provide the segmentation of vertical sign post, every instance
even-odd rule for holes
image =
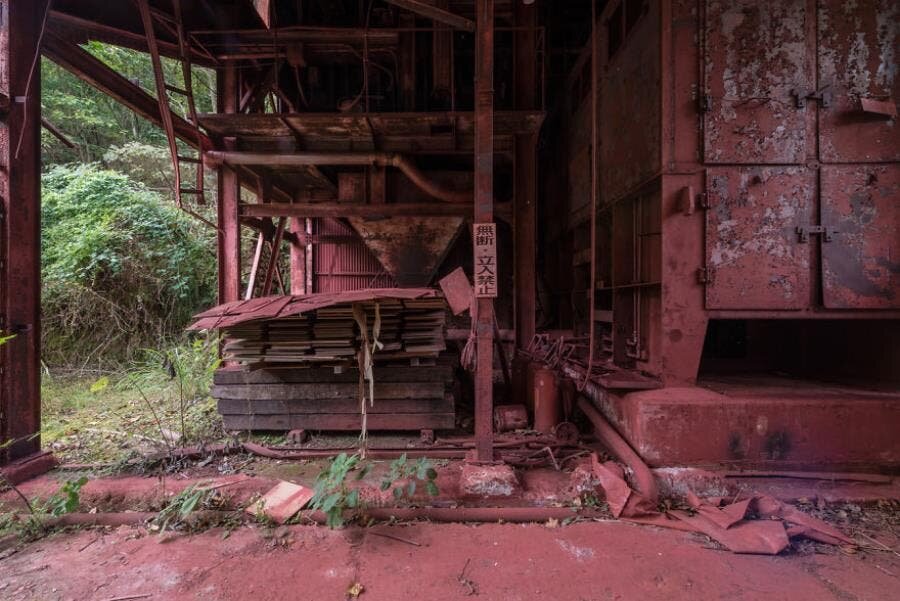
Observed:
[[[493,170],[494,148],[493,123],[494,100],[493,81],[494,59],[494,0],[476,0],[475,82],[474,207],[474,227],[494,226],[493,187]],[[483,287],[484,294],[478,291],[478,272],[484,270],[476,267],[475,316],[474,314],[477,348],[475,382],[475,417],[476,459],[480,462],[493,462],[493,386],[494,298],[497,288],[496,279],[496,236],[494,235],[492,262],[494,269],[494,282],[492,287]],[[485,278],[489,275],[485,272],[480,275]],[[477,236],[477,230],[473,230],[473,236]]]
[[[475,292],[476,298],[497,298],[497,280],[496,223],[475,223],[473,227]]]

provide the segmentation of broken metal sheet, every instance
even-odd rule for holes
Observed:
[[[704,160],[709,163],[796,163],[806,159],[806,101],[796,100],[814,92],[807,39],[807,0],[707,0],[705,16],[704,87],[700,100],[704,115]]]
[[[822,222],[827,235],[821,236],[824,305],[828,308],[841,309],[900,309],[900,201],[900,164],[882,165],[823,166],[821,174]]]
[[[350,217],[348,220],[365,244],[377,258],[387,272],[391,274],[399,286],[428,286],[451,245],[458,235],[464,221],[462,217],[395,217],[388,219],[373,221]]]
[[[293,295],[275,296],[253,299],[249,301],[238,301],[222,304],[196,315],[195,320],[187,329],[192,330],[200,330],[224,328],[251,321],[299,315],[337,304],[346,304],[384,299],[412,299],[441,298],[440,291],[429,288],[382,288],[302,295]]]
[[[285,481],[281,481],[261,497],[258,502],[247,507],[245,511],[250,514],[258,517],[265,516],[280,524],[284,523],[304,507],[314,497],[314,491],[304,486]]]
[[[687,501],[694,513],[675,509],[660,512],[655,509],[655,500],[646,498],[632,489],[626,481],[622,467],[611,461],[600,464],[595,452],[591,457],[592,472],[603,489],[606,501],[614,516],[637,523],[705,534],[735,553],[778,554],[790,545],[790,537],[801,536],[830,544],[855,544],[853,540],[823,521],[808,515],[767,495],[754,495],[729,503],[720,498],[703,500],[692,494],[687,494]],[[761,519],[749,519],[753,514]]]
[[[897,102],[900,98],[900,73],[898,69],[898,43],[900,36],[900,4],[895,0],[859,0],[851,3],[844,0],[820,0],[818,19],[818,89],[830,93],[829,106],[819,108],[819,150],[821,160],[827,162],[900,161],[900,126],[897,122]]]
[[[471,284],[462,267],[458,267],[439,281],[441,289],[454,315],[459,315],[470,309],[472,302],[474,292]]]
[[[815,172],[803,167],[715,167],[707,170],[706,263],[706,308],[711,309],[802,309],[810,304],[810,243],[800,243],[797,227],[808,227],[812,223],[815,192]]]

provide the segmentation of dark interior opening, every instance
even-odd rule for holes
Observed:
[[[798,319],[794,320],[711,320],[708,325],[700,367],[699,379],[730,375],[765,374],[818,381],[871,386],[893,389],[900,388],[900,346],[897,342],[900,331],[900,322],[893,320],[863,320],[859,319],[827,320]]]

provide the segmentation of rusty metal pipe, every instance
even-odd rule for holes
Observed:
[[[330,153],[262,153],[231,151],[207,151],[204,156],[211,166],[226,164],[233,166],[241,165],[286,166],[388,166],[397,168],[415,185],[428,195],[448,203],[461,204],[471,203],[473,198],[472,192],[461,192],[448,189],[433,181],[407,158],[399,154],[380,152]]]
[[[607,517],[600,512],[592,510],[584,510],[574,513],[570,507],[431,507],[402,508],[377,507],[365,509],[364,516],[378,521],[401,520],[424,520],[447,523],[460,522],[496,522],[500,521],[514,523],[546,522],[551,519],[563,520],[578,517],[588,519],[599,519]],[[71,526],[130,526],[141,525],[159,516],[156,512],[112,512],[110,513],[71,513],[55,518],[49,516],[41,523],[46,527],[52,528]],[[191,514],[191,519],[198,522],[215,521],[236,517],[233,512],[203,510]],[[306,510],[299,513],[304,520],[319,523],[325,523],[326,515],[319,511]],[[28,519],[29,515],[22,515],[21,519]]]
[[[615,456],[633,471],[637,490],[653,504],[658,498],[658,487],[652,472],[649,468],[627,442],[612,426],[593,405],[587,397],[579,396],[578,405],[592,423],[596,434],[600,440]]]

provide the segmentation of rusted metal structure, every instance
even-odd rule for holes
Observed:
[[[549,283],[575,299],[556,325],[586,335],[596,326],[592,397],[647,461],[654,464],[681,463],[897,465],[900,455],[895,433],[900,424],[897,401],[898,321],[900,314],[900,160],[896,113],[900,82],[897,76],[898,10],[897,2],[751,2],[740,0],[653,2],[610,0],[597,16],[597,43],[586,47],[568,82],[567,132],[555,145],[567,154],[568,210],[544,241],[547,257],[572,263],[576,278]],[[592,178],[588,169],[592,148],[600,148],[596,247],[588,243]],[[566,366],[576,380],[586,379],[584,365]],[[591,108],[591,82],[600,106]],[[553,231],[574,243],[567,250]]]
[[[646,461],[654,465],[711,463],[850,466],[900,464],[897,366],[900,362],[900,141],[897,127],[899,7],[894,0],[764,0],[621,0],[556,2],[509,0],[262,1],[138,0],[113,4],[92,0],[4,0],[0,80],[6,114],[2,122],[2,328],[19,336],[2,349],[0,439],[17,441],[6,456],[13,459],[37,451],[39,418],[38,350],[39,81],[31,69],[39,48],[46,57],[165,129],[184,210],[207,216],[203,203],[216,203],[220,303],[277,293],[300,295],[372,288],[431,286],[460,265],[474,278],[472,224],[496,224],[496,296],[469,292],[472,319],[455,325],[476,349],[472,381],[476,460],[491,462],[495,398],[534,409],[530,378],[544,363],[559,374],[559,403],[546,414],[569,421],[577,396],[588,397]],[[197,114],[189,75],[179,86],[157,76],[152,93],[120,76],[78,45],[91,38],[149,53],[157,67],[163,57],[218,73],[217,113]],[[513,342],[520,353],[509,371],[501,364],[494,338]],[[216,198],[203,189],[203,169],[219,172]],[[256,238],[256,253],[242,265],[241,240],[248,233]],[[188,97],[187,114],[175,114],[167,100],[171,94]],[[505,372],[513,392],[499,385]]]

